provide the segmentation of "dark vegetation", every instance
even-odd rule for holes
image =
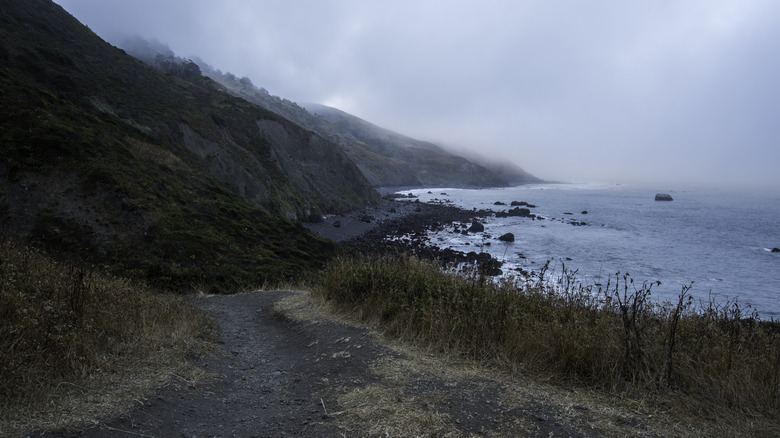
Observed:
[[[777,418],[780,413],[780,325],[775,322],[763,322],[737,303],[708,303],[695,309],[685,287],[676,303],[654,304],[649,300],[653,284],[636,284],[628,274],[618,274],[604,288],[583,287],[565,267],[556,284],[543,280],[544,274],[497,283],[481,275],[461,276],[444,273],[438,264],[407,256],[347,257],[336,259],[324,271],[316,291],[351,315],[374,324],[395,337],[443,353],[454,353],[508,370],[525,370],[572,384],[582,384],[633,397],[645,397],[659,409],[681,409],[697,415],[709,415],[714,422],[753,423],[745,435],[761,435],[778,430]]]
[[[95,372],[131,375],[152,358],[160,368],[182,359],[187,353],[207,347],[202,341],[210,334],[211,321],[177,295],[162,294],[140,284],[89,269],[58,261],[37,250],[11,242],[1,242],[0,248],[0,416],[4,421],[17,418],[19,409],[39,411],[49,404],[58,393],[83,385]]]
[[[320,267],[333,246],[313,236],[294,221],[326,212],[347,211],[379,199],[354,165],[336,147],[272,113],[221,91],[211,80],[191,72],[198,67],[191,63],[176,70],[177,60],[160,59],[170,72],[157,71],[106,43],[49,0],[15,1],[5,2],[0,13],[0,112],[0,229],[3,233],[83,263],[105,266],[110,272],[149,282],[153,286],[179,291],[198,286],[214,291],[230,292],[239,284],[260,284],[287,279],[305,270]]]

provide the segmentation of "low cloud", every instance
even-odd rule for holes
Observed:
[[[167,43],[179,56],[197,56],[219,69],[250,78],[254,84],[293,101],[326,103],[404,134],[513,161],[541,178],[584,181],[642,181],[711,184],[748,184],[780,187],[780,125],[774,120],[780,112],[780,60],[780,3],[765,1],[548,2],[540,1],[431,2],[427,1],[366,2],[356,1],[186,1],[56,0],[67,10],[106,39],[135,33]]]

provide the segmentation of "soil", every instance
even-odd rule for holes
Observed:
[[[357,384],[364,380],[367,363],[387,354],[387,350],[371,341],[364,330],[337,324],[304,324],[287,319],[272,310],[273,303],[291,292],[259,292],[254,293],[198,298],[193,301],[215,317],[219,326],[219,351],[214,356],[195,359],[198,365],[214,374],[214,381],[189,389],[163,389],[147,399],[143,405],[120,420],[86,430],[49,434],[43,436],[83,437],[124,436],[187,437],[235,436],[240,437],[335,436],[339,432],[324,410],[336,404],[331,389],[332,385]],[[349,355],[339,354],[349,350]]]
[[[433,410],[444,421],[448,436],[568,436],[577,437],[604,436],[581,419],[572,420],[564,409],[530,398],[520,405],[502,403],[502,397],[510,388],[504,381],[478,376],[454,378],[447,375],[409,368],[402,371],[406,378],[401,386],[398,381],[375,370],[380,364],[408,360],[404,355],[383,345],[366,329],[339,322],[294,320],[274,310],[274,303],[297,292],[273,291],[195,298],[194,302],[215,317],[219,326],[219,351],[211,357],[192,358],[197,364],[214,374],[214,378],[207,383],[188,388],[163,388],[146,398],[142,405],[120,419],[83,430],[44,433],[44,437],[279,437],[366,436],[375,435],[368,422],[363,424],[347,421],[342,414],[351,407],[342,405],[340,397],[352,391],[375,387],[391,388],[399,406],[410,400],[421,414]],[[380,415],[374,421],[387,420]]]

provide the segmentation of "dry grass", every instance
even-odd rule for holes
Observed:
[[[439,412],[427,402],[427,398],[410,397],[404,394],[400,388],[374,384],[361,388],[354,388],[338,397],[338,401],[343,410],[335,415],[341,415],[339,426],[349,436],[399,436],[419,437],[423,436],[448,437],[462,436],[448,416]]]
[[[178,297],[154,293],[128,281],[57,261],[36,250],[4,241],[0,246],[0,389],[0,430],[4,435],[87,424],[116,415],[141,401],[144,395],[154,388],[174,382],[185,384],[204,377],[204,373],[188,365],[183,357],[190,352],[204,352],[211,347],[208,336],[213,323],[201,312]]]
[[[588,409],[607,429],[625,421],[628,426],[638,420],[676,436],[695,435],[705,429],[715,436],[772,436],[780,433],[778,386],[780,367],[780,334],[776,323],[762,322],[736,303],[712,304],[695,310],[683,289],[679,303],[653,304],[649,299],[652,284],[635,285],[629,276],[619,276],[603,289],[584,288],[565,272],[558,285],[527,280],[497,284],[475,276],[466,277],[443,274],[438,266],[407,257],[390,257],[381,259],[340,259],[328,266],[315,292],[352,318],[380,329],[384,334],[437,355],[448,355],[485,364],[512,377],[526,373],[568,388],[579,388],[595,399],[604,398],[595,406],[607,406],[620,399],[622,414],[598,413],[602,408]]]

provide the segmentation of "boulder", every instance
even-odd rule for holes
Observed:
[[[584,210],[580,213],[583,215],[587,215],[588,213],[588,211],[586,210]]]
[[[501,206],[507,205],[505,203],[500,201],[497,201],[492,205]]]
[[[776,247],[772,249],[771,252],[776,253],[780,253],[780,248],[779,248]]]
[[[672,201],[673,199],[671,195],[664,193],[657,193],[655,196],[655,200],[658,201]]]
[[[473,233],[478,232],[484,232],[484,225],[476,221],[474,221],[471,226],[468,230],[468,231]]]
[[[506,233],[498,238],[498,240],[506,242],[514,242],[515,238],[513,234],[514,233]]]
[[[523,208],[518,207],[511,209],[507,212],[509,216],[516,217],[529,217],[530,215],[530,210],[527,208]]]

